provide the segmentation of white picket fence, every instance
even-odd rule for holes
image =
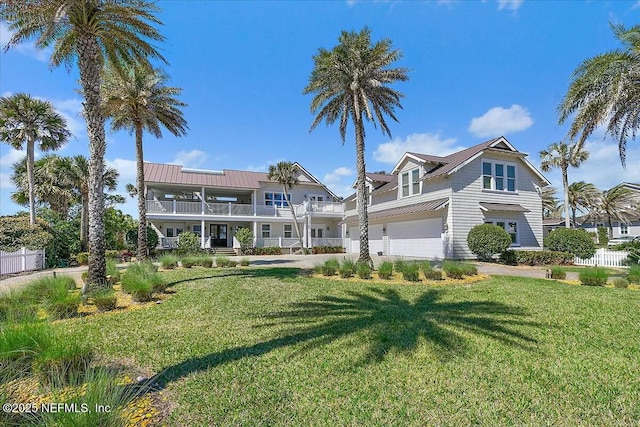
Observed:
[[[628,253],[625,251],[615,251],[604,248],[596,249],[596,253],[591,259],[582,259],[577,257],[573,260],[575,265],[597,266],[608,267],[626,267],[625,263]]]
[[[0,251],[0,275],[13,274],[28,271],[43,269],[45,264],[45,253],[44,249],[36,250],[31,250],[23,248],[13,252],[8,252]]]

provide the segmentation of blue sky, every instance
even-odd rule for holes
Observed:
[[[301,95],[313,66],[312,57],[319,47],[333,48],[341,30],[359,30],[366,25],[372,30],[372,39],[390,38],[404,56],[397,65],[409,68],[410,80],[395,87],[406,95],[397,114],[400,123],[391,122],[392,140],[373,127],[367,127],[366,156],[367,171],[390,170],[405,150],[441,156],[503,134],[521,151],[529,153],[531,162],[539,166],[538,151],[565,137],[567,126],[558,126],[556,109],[568,86],[572,72],[584,59],[618,47],[608,23],[632,25],[640,22],[640,1],[539,1],[525,0],[447,1],[233,1],[159,1],[165,41],[158,46],[171,65],[165,67],[173,85],[183,88],[182,100],[189,105],[184,111],[190,129],[186,137],[176,138],[167,134],[160,140],[145,134],[145,160],[208,169],[266,170],[269,164],[282,160],[297,161],[338,194],[346,197],[355,178],[355,151],[351,126],[343,146],[336,126],[321,126],[309,133],[313,117],[309,109],[311,97]],[[82,119],[76,69],[48,68],[48,55],[25,43],[0,54],[0,95],[25,92],[50,101],[66,117],[75,136],[59,153],[63,155],[88,154],[86,130]],[[629,142],[626,169],[621,168],[616,144],[599,132],[586,143],[592,157],[579,170],[570,170],[569,181],[585,180],[604,190],[622,181],[640,182],[640,141]],[[107,134],[106,162],[120,171],[120,192],[124,194],[124,185],[135,181],[133,137],[124,132]],[[10,214],[25,209],[10,202],[12,164],[24,154],[0,143],[0,215]],[[6,23],[0,23],[0,41],[4,47],[9,35]],[[561,186],[559,172],[545,174],[557,188]],[[137,217],[133,200],[119,208]]]

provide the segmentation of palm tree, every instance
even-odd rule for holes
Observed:
[[[152,70],[139,66],[125,67],[122,74],[113,68],[108,68],[103,81],[102,92],[106,115],[111,118],[111,127],[113,131],[124,129],[135,134],[137,176],[136,181],[139,220],[138,225],[137,259],[144,260],[148,258],[146,207],[144,176],[143,131],[145,130],[157,138],[162,138],[161,125],[175,136],[181,136],[186,134],[187,125],[180,108],[187,105],[175,98],[182,90],[176,87],[165,86],[169,77],[160,70]]]
[[[56,113],[51,103],[33,98],[29,94],[20,93],[7,97],[0,97],[0,141],[10,144],[15,150],[22,150],[26,145],[26,165],[28,180],[28,193],[30,224],[34,226],[36,218],[35,209],[34,176],[33,167],[36,142],[40,151],[56,150],[65,144],[71,134],[67,128],[66,120],[60,114]]]
[[[543,218],[554,218],[559,215],[558,212],[558,201],[555,197],[557,190],[555,187],[550,186],[542,187],[541,193],[543,212]]]
[[[311,131],[324,120],[328,126],[339,120],[339,129],[343,145],[345,142],[347,125],[350,119],[354,122],[355,134],[357,177],[357,200],[360,234],[360,253],[358,261],[373,265],[369,254],[367,198],[365,183],[365,131],[363,119],[379,124],[383,134],[391,137],[391,132],[385,120],[385,114],[396,121],[395,107],[402,108],[400,100],[404,95],[388,86],[398,81],[408,81],[407,68],[390,68],[402,55],[400,51],[391,49],[392,43],[388,38],[372,44],[370,39],[371,31],[366,27],[358,33],[343,31],[339,39],[339,44],[331,50],[320,48],[314,58],[314,68],[309,78],[309,82],[304,90],[304,94],[315,94],[310,107],[313,114],[317,114],[311,126]]]
[[[613,238],[613,220],[628,223],[630,220],[638,215],[638,208],[640,205],[640,199],[635,192],[621,185],[619,185],[603,192],[599,202],[594,207],[590,213],[590,217],[594,220],[602,220],[607,219],[608,227],[609,238]]]
[[[580,164],[588,159],[589,154],[581,145],[575,144],[569,145],[563,142],[551,144],[546,150],[540,151],[541,163],[541,169],[546,172],[554,168],[560,168],[562,175],[564,194],[565,222],[566,229],[570,227],[569,206],[569,192],[568,175],[567,171],[570,166],[577,168]]]
[[[622,165],[626,164],[626,143],[629,138],[635,139],[637,131],[640,126],[640,57],[640,24],[628,29],[621,25],[611,25],[614,35],[624,48],[613,50],[586,60],[574,71],[570,86],[559,107],[559,123],[563,123],[575,113],[569,132],[569,138],[574,139],[579,135],[578,143],[582,145],[589,136],[600,126],[606,124],[606,132],[618,140],[619,152]]]
[[[574,182],[569,185],[568,192],[568,201],[572,216],[573,227],[576,227],[576,217],[577,211],[583,211],[588,210],[598,205],[602,194],[593,184],[582,181]]]
[[[290,198],[288,195],[288,191],[298,184],[298,180],[296,177],[296,173],[298,170],[297,166],[290,162],[282,161],[274,165],[269,165],[268,176],[268,180],[277,182],[282,185],[283,195],[286,200],[291,212],[296,232],[299,242],[301,248],[304,253],[304,246],[302,241],[302,237],[297,219],[295,210]]]
[[[89,189],[89,236],[90,246],[88,282],[94,287],[109,287],[106,276],[103,179],[106,144],[104,127],[105,119],[101,106],[101,72],[106,61],[118,69],[125,64],[149,64],[149,58],[164,60],[150,41],[160,41],[164,39],[152,24],[162,24],[153,14],[159,10],[152,2],[144,0],[43,0],[39,1],[3,0],[0,4],[0,18],[8,23],[13,35],[7,44],[8,48],[35,37],[35,46],[42,49],[52,46],[51,66],[58,66],[63,63],[70,65],[75,61],[79,70],[81,89],[84,99],[84,113],[89,141],[89,152],[90,170],[88,183]]]

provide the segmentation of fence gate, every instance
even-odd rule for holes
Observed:
[[[45,264],[45,253],[44,249],[36,250],[31,250],[23,248],[13,252],[8,252],[0,251],[0,275],[13,274],[28,271],[43,269]]]

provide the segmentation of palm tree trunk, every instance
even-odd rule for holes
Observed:
[[[77,48],[79,73],[84,99],[85,97],[84,112],[89,142],[89,199],[88,203],[89,213],[89,246],[88,291],[98,288],[110,287],[106,277],[104,203],[104,157],[106,149],[105,132],[104,127],[105,121],[101,106],[100,87],[101,79],[100,75],[102,64],[101,52],[95,36],[84,32],[79,34]]]
[[[144,167],[143,146],[142,137],[143,131],[142,124],[138,122],[135,126],[136,152],[137,179],[136,177],[139,220],[138,229],[137,256],[138,261],[146,260],[148,258],[147,239],[146,205],[146,196],[144,190]]]
[[[562,175],[564,190],[564,195],[565,217],[565,227],[570,228],[569,204],[569,190],[568,179],[567,168],[565,165],[562,169]]]
[[[355,126],[356,146],[357,188],[356,188],[360,234],[359,238],[360,244],[360,250],[359,257],[357,262],[366,264],[373,267],[373,262],[369,253],[368,224],[368,209],[366,195],[365,177],[366,172],[364,152],[365,148],[364,137],[364,131],[361,113],[356,111],[354,122]]]
[[[27,154],[26,163],[28,182],[29,215],[30,219],[30,224],[34,225],[36,221],[35,208],[35,188],[34,184],[35,180],[34,175],[34,155],[35,143],[32,138],[28,138],[27,142],[26,151]]]
[[[89,250],[88,243],[89,221],[89,217],[88,212],[89,208],[88,206],[89,194],[83,192],[81,196],[81,225],[80,236],[81,246],[84,252]]]
[[[572,227],[575,228],[576,228],[576,214],[577,208],[572,208],[572,223],[573,221]]]
[[[285,198],[287,198],[288,205],[289,205],[294,223],[295,230],[299,241],[302,252],[305,253],[300,230],[296,215],[295,210],[291,202],[287,197],[287,190],[286,186],[283,185],[283,194]]]

